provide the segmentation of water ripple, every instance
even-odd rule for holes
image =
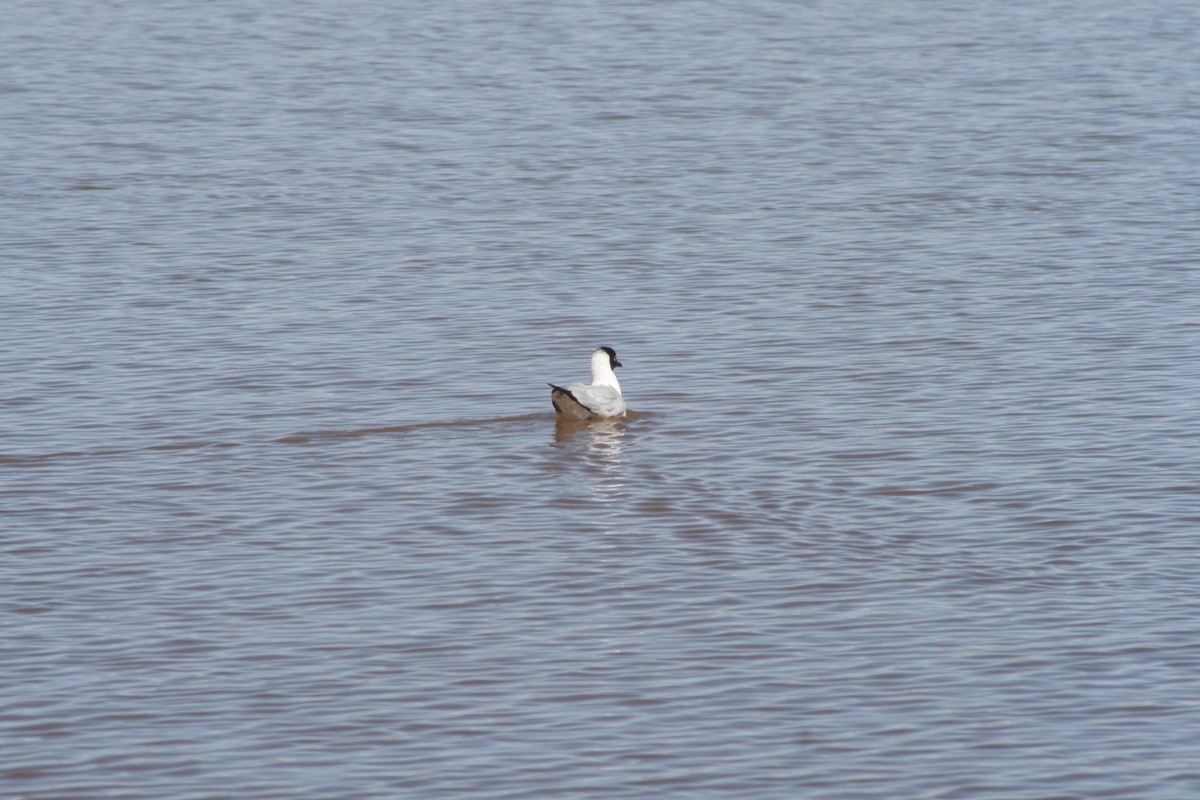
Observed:
[[[15,58],[0,87],[11,164],[2,258],[0,427],[1,607],[7,614],[0,776],[13,797],[247,797],[892,798],[1193,797],[1200,788],[1193,760],[1200,653],[1196,591],[1197,320],[1190,78],[1196,10],[1187,4],[960,8],[937,2],[876,8],[782,4],[499,4],[475,10],[311,3],[230,8],[67,2],[60,8],[18,1],[2,34]],[[544,383],[586,373],[586,352],[601,342],[619,347],[630,419],[578,427],[555,421]]]

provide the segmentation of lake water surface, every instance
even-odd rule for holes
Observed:
[[[15,0],[0,30],[0,543],[0,794],[13,799],[309,798],[1166,799],[1200,797],[1200,202],[1199,7],[1187,2],[582,2],[106,2]],[[546,383],[586,379],[590,350],[615,347],[631,418],[577,429],[556,425]]]

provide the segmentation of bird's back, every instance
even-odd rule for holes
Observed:
[[[597,415],[605,417],[615,417],[624,415],[626,410],[623,397],[620,391],[609,386],[592,384],[571,383],[567,387],[576,400]]]

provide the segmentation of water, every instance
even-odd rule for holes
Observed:
[[[396,4],[317,0],[213,5],[23,1],[7,9],[0,91],[3,548],[0,787],[11,798],[1191,798],[1200,794],[1200,646],[1198,430],[1197,10],[1189,3],[748,2]],[[545,383],[585,379],[590,349],[616,347],[631,419],[577,430],[556,426]]]

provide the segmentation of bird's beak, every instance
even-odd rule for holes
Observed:
[[[613,362],[613,367],[621,367],[624,365],[620,362],[615,360]]]

